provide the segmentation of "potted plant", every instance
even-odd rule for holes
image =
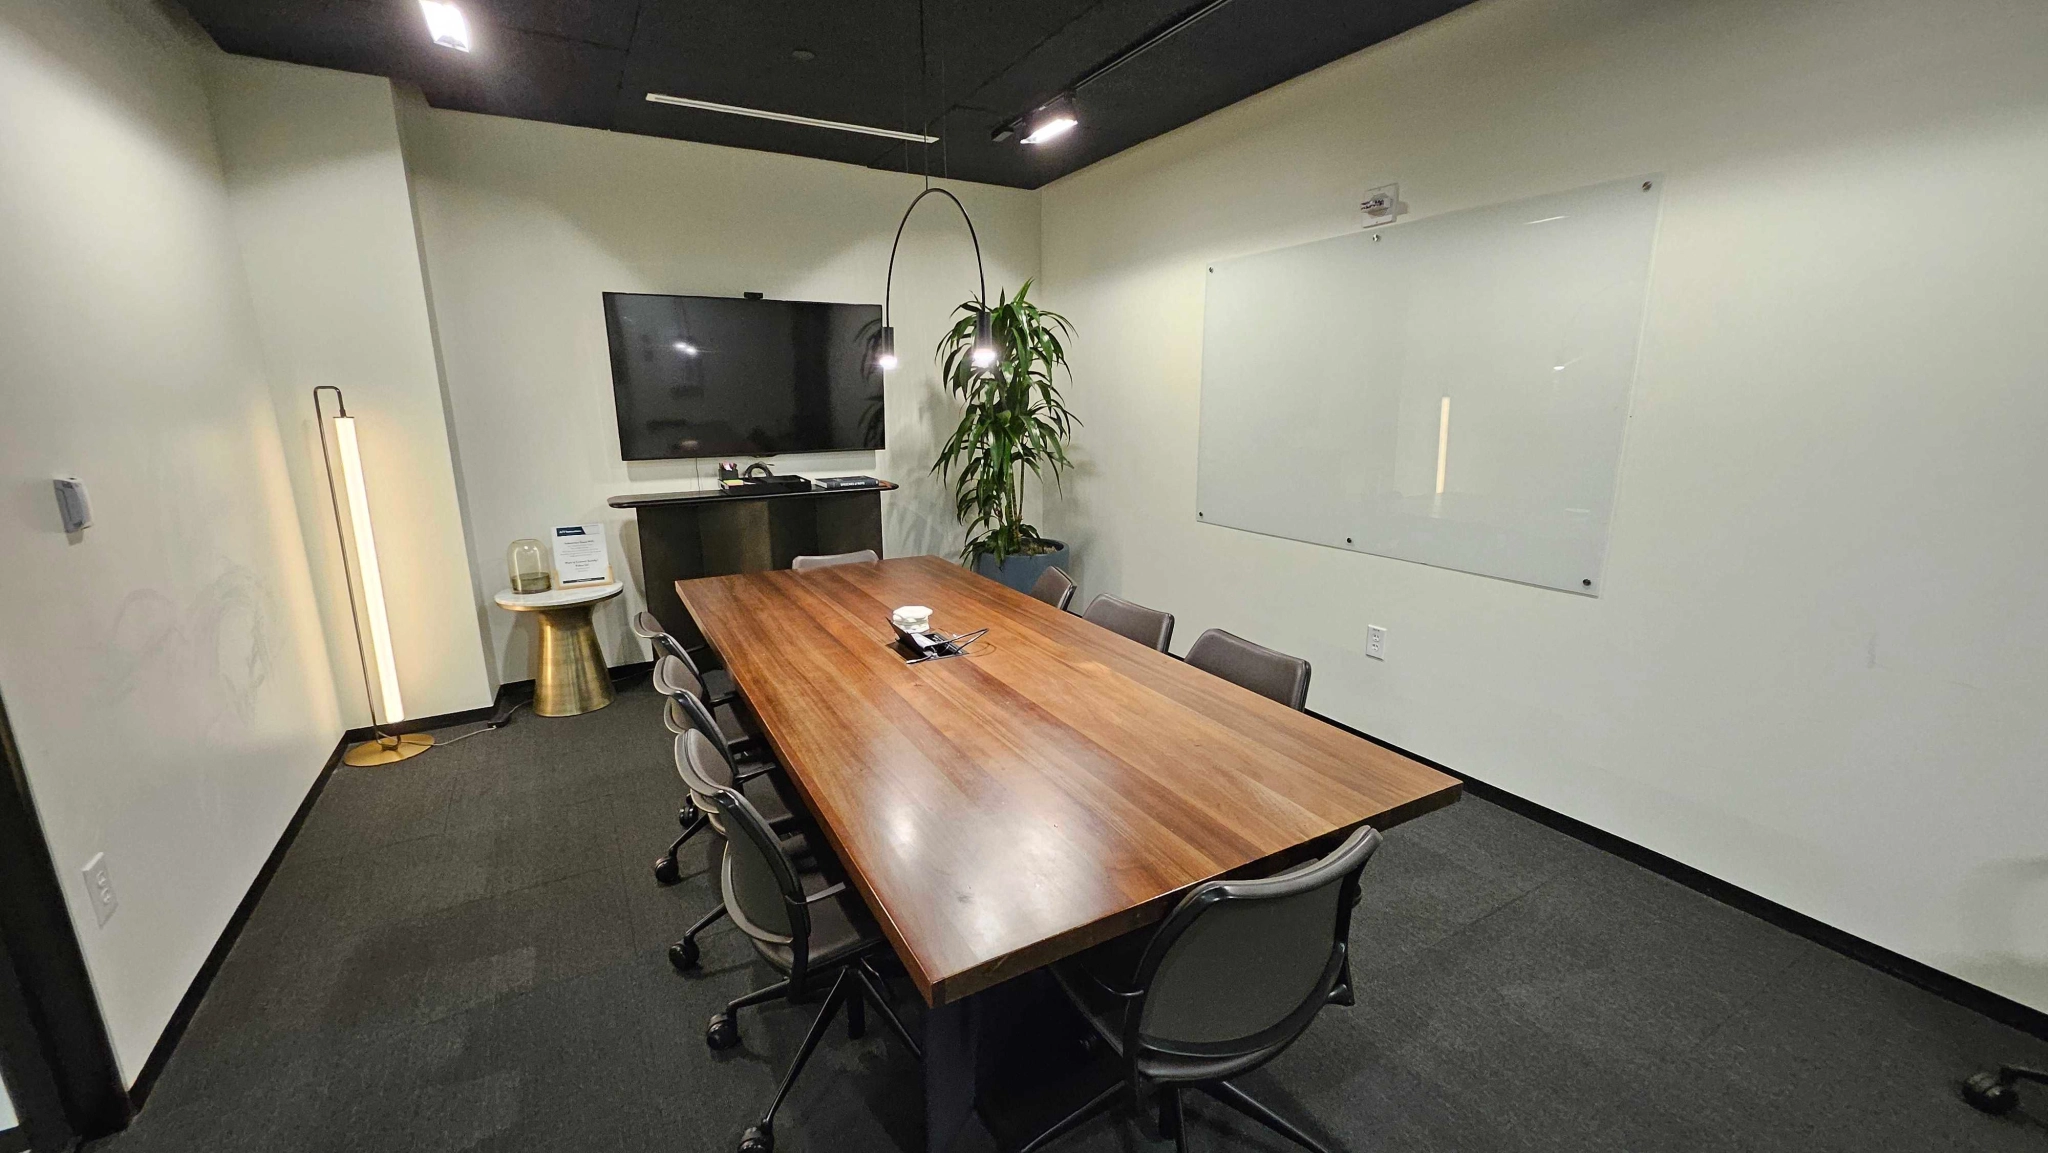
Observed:
[[[1057,481],[1069,462],[1065,446],[1078,422],[1066,408],[1052,373],[1068,369],[1062,339],[1072,337],[1066,318],[1029,301],[1030,280],[1012,297],[1003,294],[992,307],[984,300],[968,300],[955,309],[959,318],[937,346],[947,387],[965,406],[959,423],[939,453],[932,470],[953,483],[957,517],[969,533],[961,556],[977,571],[1026,592],[1048,566],[1068,566],[1066,542],[1047,539],[1023,519],[1024,476]],[[995,352],[993,364],[975,364],[978,321],[986,310]]]

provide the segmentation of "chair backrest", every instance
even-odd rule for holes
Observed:
[[[1069,574],[1057,566],[1048,566],[1033,584],[1029,595],[1061,610],[1068,609],[1078,587]]]
[[[1099,594],[1089,604],[1083,615],[1084,619],[1162,652],[1167,651],[1174,624],[1174,615],[1148,608],[1109,594]]]
[[[1188,664],[1298,710],[1304,709],[1311,671],[1309,662],[1262,646],[1220,629],[1211,629],[1204,632],[1188,650],[1186,660]]]
[[[632,630],[641,638],[649,641],[654,647],[657,660],[664,656],[673,656],[684,662],[694,672],[698,671],[694,661],[676,638],[665,630],[656,617],[650,611],[642,610],[633,617]]]
[[[876,550],[860,550],[853,552],[823,555],[802,555],[794,557],[791,567],[797,571],[803,571],[839,565],[878,562],[880,558]]]
[[[714,825],[723,836],[724,829],[715,805],[716,794],[723,789],[735,787],[736,778],[730,763],[710,740],[699,730],[692,728],[675,737],[674,754],[678,773],[699,810],[714,820]]]
[[[1265,1059],[1292,1042],[1309,1025],[1340,978],[1348,946],[1350,920],[1362,869],[1382,842],[1378,831],[1363,826],[1328,856],[1270,878],[1244,881],[1211,881],[1195,887],[1170,913],[1144,952],[1136,977],[1141,1001],[1126,1023],[1127,1054],[1150,1050],[1167,1054]]]
[[[759,812],[737,789],[719,789],[711,799],[711,811],[720,816],[727,831],[722,880],[727,911],[736,926],[758,942],[789,947],[793,956],[792,983],[800,988],[808,960],[810,921],[800,876],[777,836]]]
[[[682,659],[667,655],[656,662],[651,678],[654,688],[669,700],[663,718],[670,731],[679,735],[687,729],[701,731],[718,748],[729,762],[733,759],[731,748],[711,709],[703,703],[703,685]]]

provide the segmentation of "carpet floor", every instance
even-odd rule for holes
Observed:
[[[556,721],[531,717],[394,767],[336,769],[131,1128],[92,1146],[106,1153],[729,1150],[774,1089],[814,1010],[784,1005],[745,1010],[743,1045],[715,1054],[701,1040],[706,1017],[727,999],[773,978],[730,924],[708,931],[699,973],[672,972],[664,947],[715,900],[707,835],[685,849],[681,885],[657,887],[649,865],[672,836],[681,795],[655,697],[642,681],[601,712]],[[1246,1089],[1344,1150],[1529,1150],[2042,1151],[2048,1144],[2048,1094],[2034,1093],[2018,1115],[1988,1119],[1958,1101],[1954,1080],[1989,1063],[2048,1060],[2048,1046],[1494,805],[1472,798],[1394,830],[1367,872],[1354,937],[1359,1004],[1324,1012],[1299,1045],[1242,1082]],[[833,1030],[777,1120],[781,1153],[920,1150],[923,1112],[917,1063],[874,1023],[860,1042]],[[1193,1149],[1279,1152],[1279,1139],[1198,1097],[1187,1108]],[[1151,1123],[1113,1113],[1053,1146],[1074,1153],[1165,1149]],[[999,1143],[977,1123],[962,1145],[986,1153]]]

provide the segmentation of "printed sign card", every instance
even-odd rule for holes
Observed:
[[[569,588],[610,583],[612,578],[604,532],[601,524],[556,526],[553,531],[553,554],[557,588]]]

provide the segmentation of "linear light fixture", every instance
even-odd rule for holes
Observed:
[[[809,117],[792,114],[649,92],[645,98],[648,102],[762,119],[778,122],[854,133],[923,144],[939,143],[939,137],[922,134]]]
[[[330,385],[313,389],[316,419],[321,422],[321,440],[338,535],[342,533],[340,501],[335,493],[332,465],[326,453],[326,428],[331,422],[348,511],[348,531],[353,539],[356,573],[360,576],[364,615],[369,616],[369,659],[363,657],[362,619],[356,614],[355,589],[344,554],[343,571],[362,669],[373,739],[354,746],[344,756],[345,763],[355,766],[388,764],[414,756],[432,746],[433,738],[426,734],[389,735],[380,726],[404,720],[406,715],[397,673],[380,566],[369,507],[355,419],[348,415],[341,390]],[[337,402],[337,414],[328,421],[320,406],[320,392],[333,391]],[[371,696],[371,664],[376,668],[377,695]]]
[[[333,421],[367,615],[370,628],[370,645],[378,676],[384,719],[388,722],[403,721],[405,712],[393,655],[390,629],[372,523],[370,517],[354,418],[340,415]]]
[[[470,35],[466,19],[460,9],[453,3],[446,0],[421,0],[421,7],[433,42],[439,45],[465,52],[471,51]]]
[[[1450,421],[1451,399],[1448,395],[1441,399],[1439,434],[1435,481],[1435,493],[1441,495],[1445,492],[1446,470]]]

